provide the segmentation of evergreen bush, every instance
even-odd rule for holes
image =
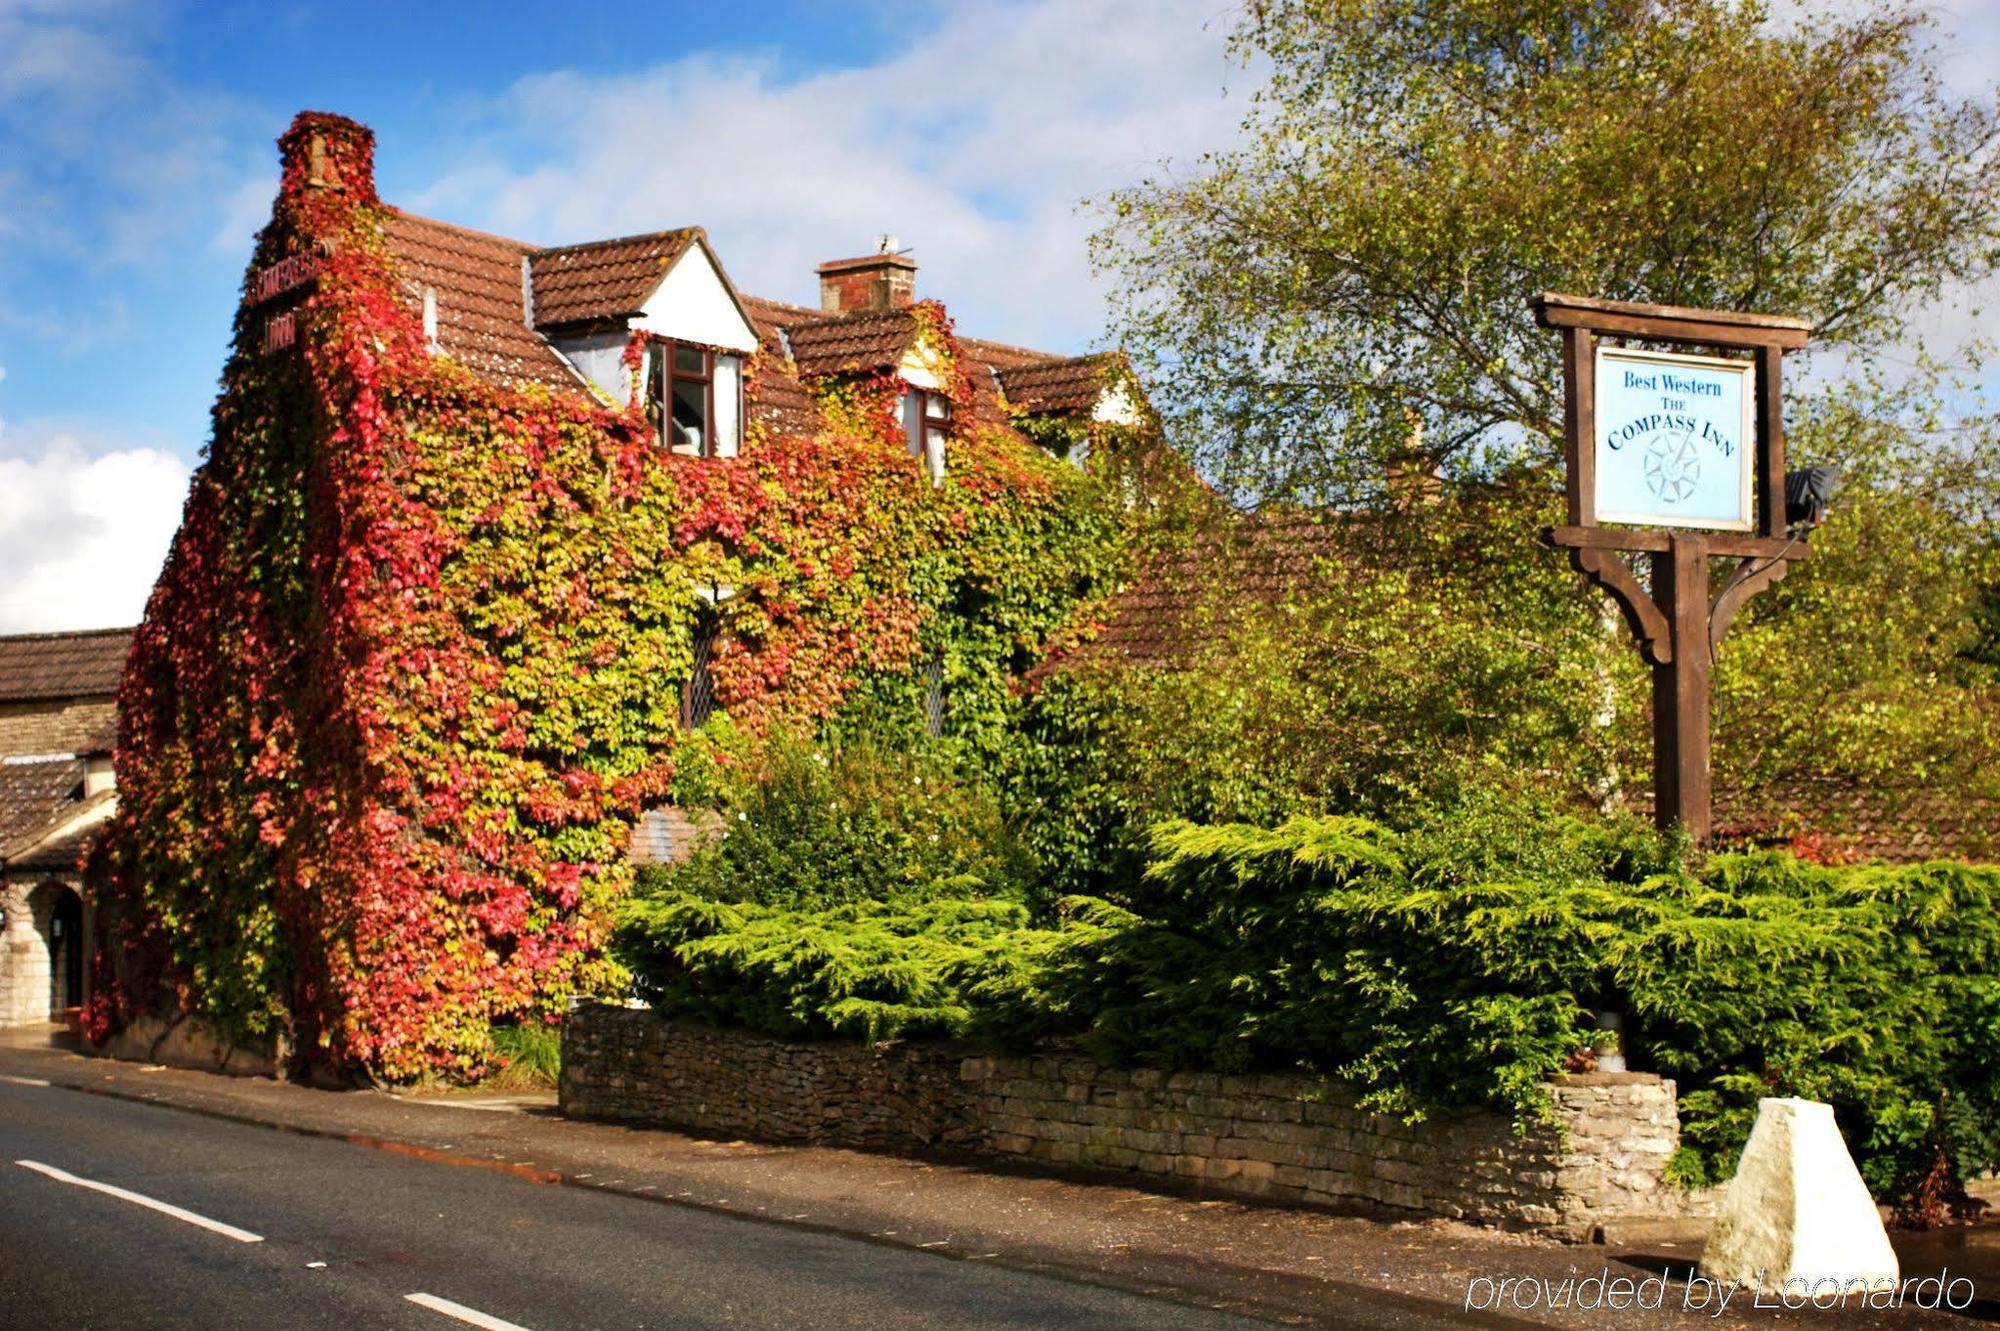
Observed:
[[[1411,1118],[1484,1105],[1532,1122],[1551,1110],[1549,1085],[1589,1042],[1592,1011],[1624,1011],[1631,1059],[1680,1082],[1685,1144],[1671,1171],[1687,1184],[1726,1179],[1763,1095],[1800,1095],[1833,1103],[1877,1194],[1905,1196],[2000,1164],[2000,920],[2000,869],[1959,864],[1822,866],[1776,852],[1699,858],[1630,819],[1576,819],[1491,793],[1476,793],[1399,831],[1363,818],[1296,816],[1276,826],[1167,822],[1153,829],[1149,869],[1115,898],[1070,896],[1037,913],[1022,898],[996,899],[975,874],[942,875],[917,889],[890,874],[873,881],[892,890],[837,895],[815,888],[788,902],[726,884],[726,856],[648,881],[622,911],[621,954],[659,1007],[789,1037],[963,1033],[1015,1048],[1051,1035],[1074,1036],[1107,1062],[1220,1070],[1302,1070],[1350,1079],[1370,1108]]]

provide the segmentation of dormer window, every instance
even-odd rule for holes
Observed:
[[[649,353],[647,410],[663,445],[678,454],[702,457],[732,457],[739,451],[742,419],[740,357],[686,343],[663,340],[655,343]]]
[[[904,426],[908,445],[913,456],[923,460],[934,484],[941,484],[945,466],[945,452],[952,425],[952,402],[943,392],[911,386],[906,391],[904,401]]]

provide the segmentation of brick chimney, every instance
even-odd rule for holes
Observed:
[[[279,140],[283,171],[283,191],[288,196],[323,193],[342,195],[352,204],[374,204],[377,200],[373,177],[374,134],[364,126],[335,114],[302,111]]]
[[[867,256],[829,261],[818,266],[822,307],[826,313],[848,313],[906,308],[914,303],[916,261],[898,250],[895,236],[880,236],[876,253]]]

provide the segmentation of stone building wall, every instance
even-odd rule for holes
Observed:
[[[1595,1074],[1569,1078],[1555,1089],[1561,1128],[1519,1134],[1498,1115],[1478,1114],[1411,1125],[1360,1110],[1344,1085],[1297,1076],[1181,1073],[1107,1067],[1070,1052],[1005,1058],[952,1042],[783,1042],[758,1035],[664,1020],[649,1010],[587,1005],[572,1013],[564,1031],[561,1100],[564,1113],[737,1136],[898,1152],[979,1156],[1233,1197],[1443,1217],[1582,1238],[1606,1220],[1685,1213],[1696,1205],[1661,1179],[1680,1135],[1673,1083],[1646,1074]]]
[[[0,755],[36,755],[89,752],[105,745],[114,732],[116,720],[116,702],[109,696],[0,703]]]
[[[37,878],[17,880],[0,877],[0,1027],[44,1023],[57,1016],[56,1000],[66,977],[59,971],[64,959],[51,947],[52,918],[63,892],[75,890],[68,884]]]

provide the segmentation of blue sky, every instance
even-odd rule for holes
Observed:
[[[1100,338],[1104,307],[1084,250],[1093,219],[1077,202],[1229,141],[1250,91],[1222,52],[1236,0],[954,0],[567,7],[428,3],[190,3],[185,0],[0,0],[0,633],[134,621],[139,614],[202,445],[243,263],[276,187],[275,137],[299,108],[339,111],[375,128],[382,196],[411,210],[548,244],[691,223],[704,225],[739,287],[757,294],[815,303],[814,264],[868,249],[880,232],[895,232],[920,261],[919,290],[945,299],[966,331],[1056,349],[1084,349]],[[2000,5],[1959,0],[1940,9],[1952,80],[1974,89],[2000,64]],[[1945,312],[1933,324],[1940,340],[1963,336],[1970,316]]]

